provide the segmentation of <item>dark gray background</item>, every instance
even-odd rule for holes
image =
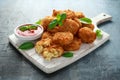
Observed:
[[[120,29],[120,0],[0,0],[0,80],[120,80]],[[33,23],[39,19],[51,14],[53,9],[71,9],[77,11],[82,11],[89,17],[93,17],[103,12],[110,14],[113,18],[112,21],[106,22],[98,26],[102,29],[102,30],[110,34],[110,40],[106,42],[106,43],[89,54],[76,62],[52,74],[46,74],[40,70],[30,62],[24,57],[10,44],[8,40],[8,36],[13,33],[13,30],[15,27],[25,23]]]

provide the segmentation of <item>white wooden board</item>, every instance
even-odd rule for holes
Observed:
[[[14,34],[13,34],[9,36],[9,40],[16,49],[24,56],[35,65],[40,69],[46,73],[51,73],[56,71],[76,61],[84,56],[88,54],[92,51],[94,50],[105,42],[109,39],[109,34],[106,33],[102,31],[103,35],[102,39],[97,39],[93,42],[95,43],[89,44],[82,44],[80,49],[76,51],[72,51],[74,52],[74,56],[70,58],[61,57],[59,58],[55,58],[50,61],[43,60],[45,59],[40,55],[39,55],[36,53],[34,48],[29,50],[23,50],[25,51],[18,49],[18,46],[22,43],[24,42],[17,39],[19,38],[16,38]],[[95,26],[98,22],[98,21],[94,23],[96,23]]]

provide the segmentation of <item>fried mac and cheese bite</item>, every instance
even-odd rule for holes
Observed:
[[[66,13],[67,17],[67,19],[71,19],[75,18],[75,12],[71,10],[67,9],[69,10],[55,10],[54,8],[52,16],[57,16],[57,15],[62,13]]]
[[[64,45],[63,47],[65,51],[74,51],[80,49],[80,47],[82,43],[80,38],[74,37],[73,41],[69,44],[68,45]]]
[[[44,39],[48,38],[52,39],[52,34],[48,32],[44,32],[42,35],[42,39]]]
[[[82,24],[82,27],[87,27],[91,29],[92,30],[94,30],[94,25],[92,24]]]
[[[70,32],[58,32],[54,34],[53,38],[53,42],[60,45],[66,45],[70,44],[73,40],[74,37],[72,33]]]
[[[56,18],[51,16],[47,16],[41,20],[41,24],[43,27],[45,31],[47,29],[50,22]]]
[[[79,20],[79,18],[84,18],[86,16],[81,12],[75,12],[75,18],[76,16]]]
[[[71,32],[74,36],[76,34],[79,28],[79,24],[75,21],[71,19],[66,19],[66,20],[63,24],[62,28],[63,28],[65,29],[61,29],[65,32]]]
[[[91,29],[87,27],[82,27],[84,28],[79,29],[78,33],[78,37],[82,40],[82,42],[86,43],[90,43],[94,42],[94,41],[96,38],[96,33],[91,30]]]
[[[57,45],[51,45],[51,46],[44,48],[43,53],[42,52],[43,57],[47,60],[51,60],[52,58],[56,58],[61,56],[63,54],[64,50],[61,46]]]

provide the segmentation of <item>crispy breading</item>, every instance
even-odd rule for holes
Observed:
[[[60,45],[66,45],[70,44],[73,40],[74,37],[72,33],[70,32],[58,32],[54,34],[53,38],[53,42]]]
[[[65,51],[74,51],[80,49],[80,47],[82,43],[80,38],[74,37],[73,41],[71,41],[73,42],[69,44],[64,46],[63,47]]]
[[[56,16],[59,14],[64,13],[64,11],[62,10],[55,10],[54,8],[52,15],[53,16],[55,17]]]
[[[67,9],[69,10],[64,10],[64,11],[67,15],[67,19],[73,19],[75,16],[75,12],[71,10]]]
[[[41,24],[43,27],[45,31],[47,29],[50,22],[56,18],[51,16],[47,16],[41,20]]]
[[[94,30],[94,25],[92,24],[82,24],[82,27],[87,27],[91,29],[92,30]]]
[[[68,31],[72,33],[74,36],[76,34],[79,29],[79,24],[73,20],[71,19],[66,19],[66,20],[63,24],[62,29],[63,27],[62,31],[67,32]]]
[[[91,29],[87,27],[82,27],[84,28],[79,29],[78,33],[78,37],[80,37],[82,41],[83,42],[87,43],[91,43],[94,42],[95,38],[96,40],[96,33],[91,30]]]
[[[79,24],[79,28],[82,28],[82,24],[78,18],[74,18],[74,21],[78,23]]]
[[[75,12],[75,17],[78,18],[84,18],[86,16],[81,12]]]
[[[67,17],[67,19],[71,19],[75,18],[75,12],[71,10],[67,9],[69,10],[55,10],[54,8],[52,16],[57,16],[57,14],[59,14],[66,13]]]
[[[42,37],[42,39],[48,38],[52,39],[52,34],[48,32],[43,32]]]

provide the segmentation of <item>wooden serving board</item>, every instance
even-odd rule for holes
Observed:
[[[9,36],[9,40],[14,47],[25,57],[40,69],[46,73],[51,73],[56,71],[76,61],[84,56],[88,54],[92,51],[94,50],[105,42],[109,39],[109,34],[108,34],[103,31],[102,30],[103,35],[102,39],[97,39],[91,44],[82,44],[80,49],[76,51],[73,51],[74,55],[73,57],[69,58],[61,57],[52,59],[51,61],[47,61],[40,55],[36,53],[34,48],[29,50],[22,50],[18,49],[18,46],[25,41],[21,41],[13,34]],[[98,29],[97,26],[98,23],[104,22],[110,20],[111,20],[111,16],[107,14],[103,13],[99,15],[93,18],[92,17],[93,23],[95,26],[95,30]]]

